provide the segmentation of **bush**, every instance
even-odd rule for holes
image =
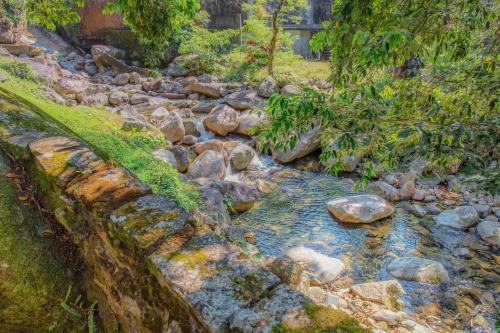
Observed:
[[[7,63],[4,63],[0,64],[0,67],[9,73],[16,77],[26,80],[35,81],[36,79],[35,75],[30,65],[24,62],[15,60]]]

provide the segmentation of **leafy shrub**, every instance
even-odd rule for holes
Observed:
[[[30,65],[24,62],[15,60],[7,63],[4,63],[0,64],[0,67],[9,73],[19,78],[27,80],[35,81],[36,79],[35,75]]]
[[[21,2],[17,0],[0,0],[0,27],[4,27],[8,29],[16,26],[22,23],[24,19],[24,12],[23,7]]]

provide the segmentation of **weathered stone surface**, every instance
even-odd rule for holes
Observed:
[[[307,266],[307,270],[311,272],[311,278],[319,281],[322,283],[330,282],[336,279],[345,269],[345,265],[338,259],[329,257],[309,248],[301,246],[289,249],[285,256],[296,262],[304,262]]]
[[[236,92],[226,96],[225,100],[228,105],[237,110],[241,110],[243,111],[251,109],[256,107],[262,105],[263,101],[257,97],[256,93],[252,91],[239,91],[241,92]]]
[[[389,273],[399,279],[421,282],[434,283],[445,281],[449,281],[449,276],[447,271],[443,266],[443,265],[435,261],[416,257],[402,257],[393,260],[387,267]]]
[[[18,34],[13,26],[4,26],[0,23],[0,44],[12,44],[16,43],[18,38]]]
[[[192,118],[188,117],[190,118],[183,118],[183,123],[185,130],[185,135],[191,135],[196,137],[200,135],[200,132],[197,126],[197,125],[196,121]]]
[[[240,134],[248,136],[255,134],[256,133],[249,133],[253,130],[257,130],[258,126],[263,125],[265,121],[265,120],[262,115],[258,113],[250,112],[240,113],[240,122],[238,128],[233,132]]]
[[[236,148],[232,149],[229,155],[229,159],[231,166],[234,171],[239,171],[247,169],[256,154],[255,150],[248,146],[243,144],[239,144]]]
[[[307,293],[310,287],[310,281],[309,277],[305,272],[305,265],[299,262],[295,262],[288,258],[276,258],[270,265],[268,269],[280,278],[282,282],[286,284],[292,288],[297,290],[303,293]]]
[[[153,124],[159,124],[163,122],[167,119],[170,114],[170,113],[167,109],[163,107],[160,107],[156,109],[151,113],[150,121],[151,120]]]
[[[461,206],[454,209],[446,210],[434,217],[435,222],[439,225],[457,229],[465,230],[474,225],[478,223],[480,220],[479,216],[473,206]]]
[[[175,145],[171,150],[175,157],[178,170],[183,173],[187,171],[189,166],[189,154],[187,150],[183,147],[179,145]]]
[[[94,61],[97,67],[101,70],[106,66],[111,66],[109,59],[122,60],[124,59],[126,55],[125,51],[111,46],[103,45],[94,45],[91,49],[91,53]]]
[[[130,77],[128,73],[120,73],[113,78],[112,83],[112,84],[121,86],[125,85],[129,83],[129,77]]]
[[[478,224],[477,229],[478,232],[481,238],[486,242],[496,247],[500,247],[500,223],[486,220]]]
[[[127,93],[120,91],[113,91],[109,96],[109,103],[113,105],[119,105],[128,101],[129,96]]]
[[[200,202],[200,209],[204,215],[204,219],[205,223],[215,226],[219,225],[221,228],[226,228],[228,224],[231,220],[227,207],[224,201],[224,198],[219,188],[211,184],[198,188],[200,195],[199,204]]]
[[[221,180],[225,177],[226,167],[224,161],[224,157],[219,153],[212,150],[207,150],[199,155],[193,162],[188,172],[188,176],[193,179],[200,178],[207,178],[217,180]]]
[[[382,309],[384,310],[379,310],[372,314],[371,317],[372,318],[378,321],[383,321],[387,323],[388,325],[392,326],[396,326],[400,324],[405,318],[405,316],[403,312],[395,312],[388,310]]]
[[[120,111],[120,115],[123,121],[122,128],[125,130],[140,129],[148,127],[148,124],[146,118],[131,107],[126,107]]]
[[[210,113],[213,109],[219,105],[220,105],[219,101],[202,101],[193,106],[191,110],[196,113]]]
[[[36,57],[42,54],[44,50],[41,48],[37,46],[29,44],[30,45],[24,44],[0,44],[0,48],[1,47],[5,49],[10,53],[15,56],[26,55],[30,57]]]
[[[268,76],[261,84],[258,89],[258,95],[265,98],[269,98],[272,94],[277,93],[280,91],[277,83],[272,76]]]
[[[109,168],[97,172],[82,180],[71,184],[66,190],[70,194],[86,203],[91,208],[101,212],[108,212],[118,207],[126,202],[151,193],[151,189],[143,183],[133,177],[124,170],[119,168]]]
[[[164,149],[158,149],[153,152],[153,156],[162,161],[170,165],[174,168],[177,169],[177,162],[175,156],[171,151]]]
[[[355,285],[350,288],[350,291],[364,300],[372,302],[375,302],[389,306],[393,307],[398,296],[405,294],[404,290],[397,280],[389,280],[387,281],[375,282],[371,282],[360,284]]]
[[[391,216],[394,212],[394,208],[382,198],[374,195],[357,195],[355,196],[338,198],[328,202],[327,207],[328,211],[337,219],[342,222],[353,223],[369,223]]]
[[[233,131],[237,129],[240,122],[239,113],[230,107],[225,105],[220,105],[212,110],[208,116],[204,120],[204,126],[209,130],[219,135],[224,136]]]
[[[66,137],[57,136],[53,137],[44,138],[34,141],[29,144],[29,150],[33,155],[38,165],[43,171],[47,175],[56,179],[61,186],[64,186],[71,182],[75,177],[79,176],[80,170],[96,171],[104,168],[106,164],[87,148],[81,145],[78,141],[72,140]]]
[[[149,97],[147,95],[135,93],[130,96],[130,104],[132,105],[136,105],[144,103],[146,103],[149,101]]]
[[[185,134],[185,130],[182,119],[177,113],[173,112],[167,117],[159,127],[162,132],[165,136],[166,139],[174,143],[182,140]]]
[[[258,197],[259,193],[257,189],[249,186],[243,183],[228,181],[224,181],[219,184],[221,192],[226,199],[227,202],[229,202],[229,208],[232,212],[241,213],[251,209],[254,205]]]
[[[191,85],[191,90],[194,92],[202,94],[208,97],[215,98],[220,98],[223,96],[223,92],[226,86],[225,84],[219,83],[208,83],[196,82]]]
[[[272,155],[274,160],[279,163],[288,163],[305,156],[320,148],[320,127],[315,127],[306,133],[300,136],[294,148],[284,151],[278,151],[272,144],[271,147]]]
[[[213,140],[209,140],[195,144],[193,147],[194,152],[198,155],[208,150],[212,150],[217,152],[221,154],[224,152],[224,143],[221,141],[217,139],[211,139]]]
[[[182,144],[186,145],[191,146],[197,143],[198,142],[198,138],[196,136],[192,135],[185,135],[182,140]]]
[[[369,184],[369,190],[385,199],[391,201],[399,201],[400,199],[400,195],[398,190],[384,181],[376,181],[374,182]]]
[[[76,98],[77,93],[83,92],[87,89],[88,85],[87,81],[81,79],[63,78],[58,81],[54,88],[59,94],[67,96],[72,94],[73,98]]]

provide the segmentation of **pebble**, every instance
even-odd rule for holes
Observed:
[[[428,195],[430,196],[426,196],[424,199],[424,201],[430,203],[428,202],[433,202],[437,200],[437,197],[434,195]]]

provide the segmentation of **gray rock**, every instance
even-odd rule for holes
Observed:
[[[109,96],[109,103],[112,105],[119,105],[124,103],[128,101],[129,97],[130,96],[126,93],[121,91],[113,91]]]
[[[342,222],[353,223],[370,223],[390,216],[394,213],[394,209],[390,204],[380,197],[373,195],[355,195],[357,196],[343,197],[332,200],[327,204],[328,211],[337,219]]]
[[[485,204],[474,204],[472,205],[478,214],[481,218],[484,218],[488,216],[491,208],[489,205]]]
[[[221,83],[206,83],[196,82],[191,85],[191,90],[194,92],[199,93],[208,97],[213,98],[221,98],[226,87],[226,85]]]
[[[500,223],[492,221],[484,221],[480,223],[479,223],[477,227],[477,230],[481,238],[486,242],[496,247],[500,247]]]
[[[221,180],[225,177],[226,168],[223,155],[219,153],[212,150],[207,150],[198,156],[193,162],[188,172],[188,176],[193,179],[200,178],[207,178],[217,180]]]
[[[480,220],[479,216],[473,206],[461,206],[453,209],[446,210],[434,217],[435,222],[439,225],[458,229],[465,230],[477,224]]]
[[[128,73],[122,73],[115,76],[112,82],[112,84],[121,86],[125,85],[129,83],[129,77],[130,77]]]
[[[93,75],[97,74],[98,70],[96,65],[95,64],[91,62],[87,62],[84,67],[85,71],[89,74],[93,76]]]
[[[243,183],[227,181],[220,182],[220,188],[221,192],[226,199],[226,202],[229,202],[229,210],[235,213],[241,213],[247,211],[253,207],[258,197],[259,193],[255,187],[251,187]]]
[[[135,93],[130,96],[130,104],[132,105],[136,105],[146,103],[149,101],[149,97],[147,95]]]
[[[350,288],[351,292],[366,301],[374,302],[386,305],[392,307],[394,304],[394,299],[401,295],[405,294],[404,290],[397,280],[386,280],[388,281],[373,282],[369,282],[355,285]]]
[[[163,107],[160,107],[153,111],[150,118],[154,124],[159,124],[163,122],[167,119],[170,114],[170,113],[167,109]]]
[[[281,90],[281,94],[285,95],[296,94],[300,93],[301,91],[301,90],[298,86],[287,84],[289,85],[285,85]]]
[[[275,93],[279,93],[279,88],[277,83],[272,76],[268,76],[261,84],[258,89],[258,95],[265,98],[268,98]]]
[[[270,146],[273,158],[276,162],[281,163],[288,163],[305,156],[319,149],[320,145],[320,139],[321,129],[318,127],[316,127],[301,135],[294,148],[283,151],[279,151],[272,145]]]
[[[191,110],[196,113],[210,113],[213,109],[219,105],[220,105],[219,101],[202,101],[193,106]]]
[[[166,139],[174,143],[182,140],[185,135],[185,130],[182,119],[177,113],[173,112],[167,117],[159,127],[162,132],[165,136]]]
[[[427,216],[427,212],[421,205],[415,204],[409,204],[411,205],[406,205],[405,208],[408,212],[417,217],[423,218],[426,214]]]
[[[258,98],[255,92],[251,91],[239,91],[241,92],[236,92],[229,95],[225,97],[226,103],[235,109],[245,111],[256,107],[262,105],[262,99]]]
[[[380,196],[385,199],[391,201],[399,201],[400,197],[399,191],[395,188],[387,183],[383,181],[376,181],[374,182],[369,184],[369,190],[375,194]]]
[[[175,156],[171,151],[164,149],[158,149],[153,152],[153,156],[162,161],[170,165],[174,168],[177,169],[177,164]]]
[[[239,144],[236,148],[232,149],[229,155],[229,159],[232,169],[236,171],[239,171],[247,169],[256,154],[255,150],[248,146],[243,144]]]
[[[240,122],[238,128],[234,132],[242,135],[249,136],[256,134],[254,133],[249,133],[253,130],[257,130],[257,128],[265,123],[265,120],[263,116],[256,112],[245,112],[240,114]]]
[[[224,136],[233,131],[237,129],[240,121],[239,112],[230,107],[226,105],[219,105],[211,111],[209,115],[204,119],[204,126],[209,130],[219,135]]]
[[[182,144],[184,144],[190,146],[191,146],[197,143],[198,142],[198,138],[196,136],[190,135],[185,135],[182,140]]]
[[[120,115],[123,120],[122,128],[126,130],[137,129],[139,129],[147,127],[148,125],[144,116],[139,113],[130,107],[126,107],[126,108],[120,111]]]
[[[196,137],[200,135],[200,131],[198,129],[196,121],[192,118],[183,118],[183,123],[185,130],[185,134],[188,135],[194,136]]]
[[[345,268],[343,262],[338,259],[329,257],[318,252],[312,249],[301,246],[289,249],[285,256],[296,262],[302,262],[306,264],[308,271],[310,271],[313,279],[320,281],[322,283],[328,283],[338,278]]]
[[[421,282],[434,283],[445,281],[449,281],[449,275],[447,271],[443,266],[443,265],[435,261],[416,257],[402,257],[393,260],[387,267],[389,273],[399,279]]]
[[[183,173],[187,171],[189,166],[189,152],[183,146],[177,145],[178,146],[174,146],[171,150],[175,157],[177,168],[179,171]]]

